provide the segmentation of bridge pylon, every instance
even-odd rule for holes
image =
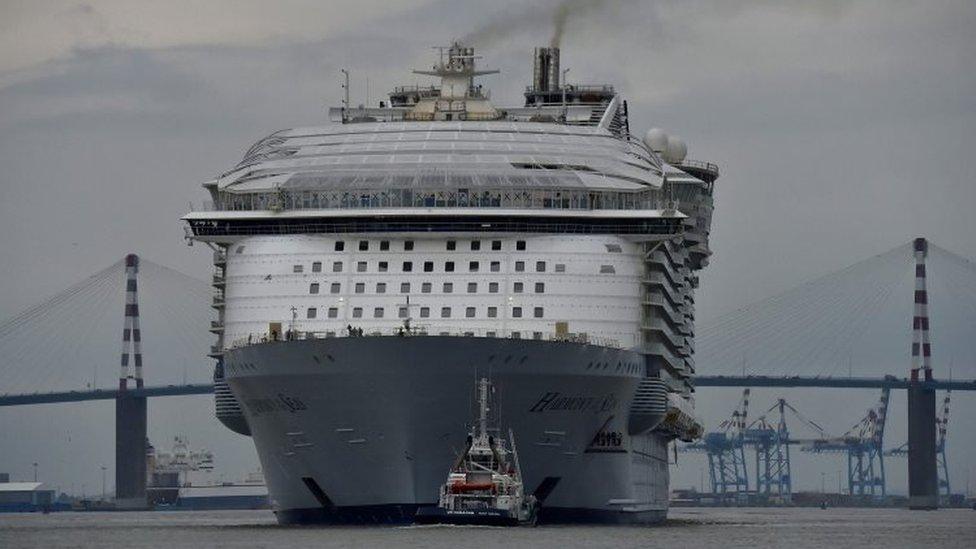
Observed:
[[[913,243],[915,262],[915,282],[913,328],[913,338],[911,353],[910,385],[908,391],[908,454],[909,508],[919,510],[937,509],[938,505],[938,476],[936,432],[936,399],[935,390],[920,383],[920,370],[924,372],[924,381],[932,381],[931,348],[929,337],[928,296],[926,285],[926,259],[928,251],[928,244],[925,238],[916,238]]]
[[[128,254],[125,258],[125,273],[126,285],[121,357],[120,363],[119,391],[116,400],[116,506],[122,508],[143,508],[147,506],[146,491],[147,478],[146,461],[147,429],[147,397],[135,396],[128,391],[130,378],[134,381],[135,389],[144,387],[138,300],[138,281],[139,259],[136,254]]]

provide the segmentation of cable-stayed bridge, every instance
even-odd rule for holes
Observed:
[[[968,260],[919,238],[912,242],[821,277],[779,295],[700,323],[697,359],[699,367],[698,386],[739,387],[796,387],[881,388],[884,405],[875,407],[844,435],[800,442],[789,436],[782,420],[779,427],[756,427],[741,423],[737,429],[708,433],[699,448],[708,454],[712,487],[724,497],[744,495],[747,477],[743,460],[745,447],[754,446],[757,452],[755,477],[758,487],[789,486],[789,445],[803,442],[805,452],[846,454],[850,495],[885,496],[884,435],[890,389],[907,389],[908,405],[909,506],[920,508],[936,507],[938,486],[949,491],[945,454],[945,421],[936,417],[935,390],[973,390],[976,314],[976,266]],[[940,459],[942,479],[936,475],[936,452]],[[770,455],[779,455],[783,463],[770,462]],[[941,442],[936,444],[935,430],[938,426]],[[778,471],[781,477],[772,479],[770,471]]]
[[[80,393],[117,388],[127,285],[124,258],[51,297],[0,323],[0,374],[3,380],[1,392],[6,395],[73,391]],[[212,339],[206,331],[213,313],[209,306],[211,292],[208,283],[140,257],[138,277],[142,333],[151,335],[142,342],[143,352],[153,363],[146,375],[151,384],[168,386],[210,382],[212,367],[206,358]]]
[[[911,383],[908,378],[886,377],[857,377],[843,378],[791,376],[787,377],[775,376],[698,376],[695,383],[699,387],[751,387],[865,389],[908,389]],[[79,391],[55,391],[43,393],[17,394],[8,394],[0,395],[0,406],[76,402],[99,400],[113,400],[119,397],[118,389],[94,389]],[[128,390],[131,395],[146,397],[157,397],[214,394],[214,387],[212,383],[187,383],[178,385],[152,386]],[[976,380],[934,380],[930,382],[922,382],[923,386],[936,390],[953,391],[976,391]]]
[[[746,307],[699,322],[696,359],[698,387],[792,387],[909,389],[910,345],[917,311],[912,311],[917,268],[911,242]],[[4,379],[0,406],[156,397],[213,393],[210,362],[206,359],[212,339],[204,328],[211,325],[210,284],[144,259],[139,262],[139,304],[143,334],[151,334],[141,342],[148,364],[145,384],[121,390],[115,386],[119,378],[118,349],[127,285],[125,260],[119,261],[37,305],[0,324],[0,375]],[[938,357],[959,357],[950,374],[944,361],[937,360],[932,380],[923,375],[917,387],[927,390],[976,390],[976,372],[967,360],[974,355],[971,336],[976,326],[976,266],[965,258],[930,244],[927,256],[933,312],[932,344]],[[921,340],[916,350],[921,360]]]

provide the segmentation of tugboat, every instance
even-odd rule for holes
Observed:
[[[497,434],[498,428],[488,429],[488,400],[492,387],[487,378],[481,378],[478,383],[479,403],[478,423],[467,437],[465,449],[459,455],[440,490],[439,502],[436,506],[422,507],[416,512],[415,521],[420,524],[480,525],[503,526],[534,525],[537,517],[538,503],[534,496],[525,494],[513,433],[509,430],[510,451],[504,440],[489,434],[489,430]]]

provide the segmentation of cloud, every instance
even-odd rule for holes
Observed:
[[[0,72],[27,68],[48,61],[67,57],[77,48],[95,48],[112,45],[133,48],[161,49],[190,45],[224,45],[251,46],[302,41],[314,41],[329,37],[367,21],[413,10],[429,4],[430,0],[399,0],[394,3],[378,0],[333,0],[326,2],[311,0],[284,0],[268,3],[244,3],[231,0],[210,0],[206,2],[175,0],[163,2],[120,0],[93,0],[83,3],[61,0],[49,2],[4,2],[0,10]]]

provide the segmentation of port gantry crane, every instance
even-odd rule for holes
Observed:
[[[937,454],[938,484],[939,491],[942,496],[948,498],[951,494],[946,454],[946,447],[947,429],[949,418],[949,411],[951,392],[947,390],[943,403],[941,415],[936,418],[937,432],[937,441],[936,450]],[[896,457],[906,457],[908,454],[908,441],[895,448],[888,450],[884,455]]]
[[[748,495],[748,481],[743,443],[747,420],[750,390],[746,388],[743,392],[741,400],[730,416],[719,425],[720,431],[706,433],[701,442],[685,445],[681,451],[706,453],[709,467],[709,477],[713,495],[727,504],[735,500],[740,500],[744,503]]]
[[[883,388],[878,404],[871,408],[863,418],[842,436],[822,439],[800,447],[802,451],[814,453],[847,453],[848,489],[851,495],[882,497],[886,495],[883,442],[884,432],[891,388]]]
[[[746,428],[743,434],[743,444],[755,448],[756,483],[756,494],[768,502],[776,501],[787,504],[792,501],[792,478],[789,445],[812,445],[828,438],[822,427],[806,417],[784,399],[780,397],[777,402]],[[787,411],[817,434],[817,438],[805,439],[792,438],[788,429],[786,419]],[[774,427],[766,418],[769,412],[778,412],[778,421]]]

